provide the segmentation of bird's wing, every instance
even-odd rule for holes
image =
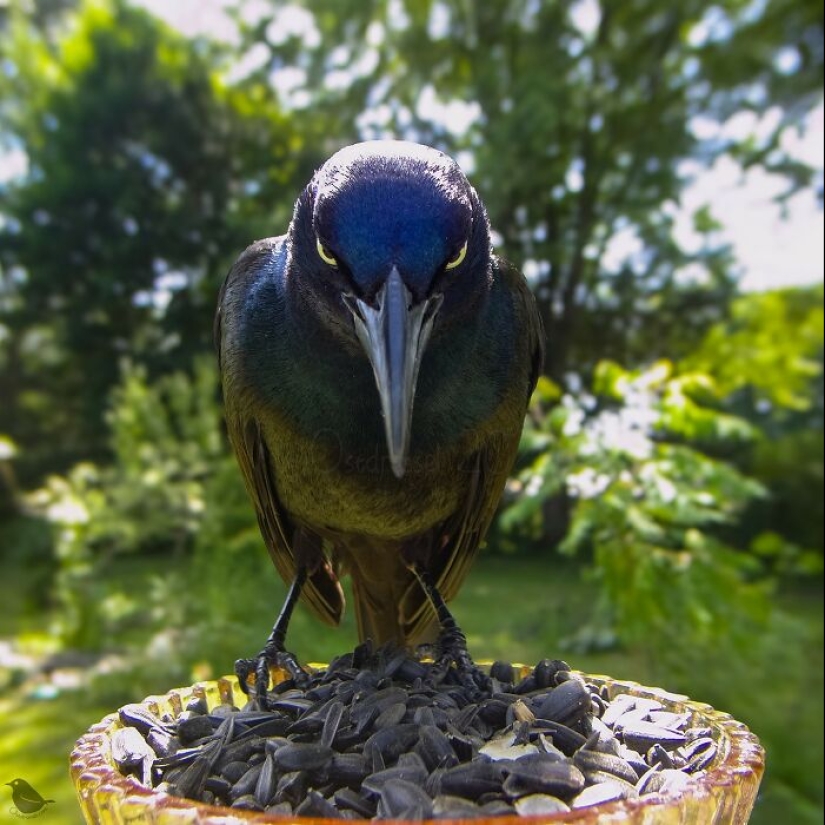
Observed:
[[[442,596],[448,601],[456,595],[474,560],[479,547],[495,514],[503,488],[514,461],[520,437],[520,431],[508,435],[499,433],[491,436],[482,448],[472,456],[466,468],[470,479],[462,504],[450,518],[437,528],[429,567]],[[514,388],[515,397],[513,402],[522,405],[525,412],[543,365],[545,338],[543,326],[534,297],[521,273],[506,261],[496,259],[498,274],[504,280],[515,303],[515,317],[519,319],[518,340],[521,348],[517,357],[526,375],[523,391]],[[432,608],[416,584],[409,588],[403,599],[401,613],[405,620],[405,635],[413,639],[422,634],[434,619]]]
[[[236,455],[254,503],[260,529],[272,559],[281,577],[290,583],[295,576],[298,561],[305,565],[309,559],[296,559],[294,544],[290,539],[293,530],[277,496],[274,474],[267,446],[258,423],[251,419],[243,429],[242,437],[234,440]],[[344,609],[344,596],[337,576],[327,561],[321,559],[319,554],[320,564],[310,563],[308,578],[302,590],[302,598],[322,620],[331,625],[339,625]],[[320,549],[321,537],[316,537]]]
[[[275,566],[284,581],[291,582],[295,576],[297,564],[292,539],[295,531],[278,498],[274,470],[259,422],[250,414],[242,414],[226,406],[227,430],[248,492],[253,502],[260,530]],[[344,597],[338,578],[330,565],[325,561],[309,571],[309,577],[302,591],[302,598],[324,622],[337,625],[341,619],[344,607]],[[218,358],[219,368],[223,368],[221,356],[224,296],[238,279],[249,278],[259,256],[264,254],[271,258],[273,246],[278,238],[253,245],[241,256],[229,272],[221,289],[214,324],[214,338]]]
[[[526,400],[528,404],[543,367],[545,355],[546,336],[543,322],[534,296],[521,272],[513,265],[504,259],[495,258],[497,271],[510,287],[516,307],[516,317],[521,320],[519,332],[524,333],[520,336],[529,365],[528,380],[526,390]]]

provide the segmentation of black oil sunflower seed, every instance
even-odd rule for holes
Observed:
[[[690,724],[690,717],[654,699],[623,695],[589,684],[560,660],[543,660],[525,677],[508,662],[496,662],[490,675],[463,684],[455,671],[434,675],[433,665],[395,650],[376,649],[367,644],[333,662],[327,670],[310,673],[300,686],[289,680],[273,687],[264,704],[252,699],[241,710],[227,703],[210,708],[204,696],[193,697],[177,720],[142,705],[126,705],[118,712],[124,728],[112,737],[112,759],[123,773],[132,773],[157,790],[211,804],[278,815],[352,819],[453,819],[512,815],[541,816],[608,801],[659,792],[679,792],[715,762],[718,748],[710,728]]]

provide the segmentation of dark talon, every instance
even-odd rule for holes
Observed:
[[[270,684],[270,667],[277,667],[287,671],[298,687],[306,682],[308,675],[299,663],[295,655],[285,649],[284,644],[287,629],[291,615],[307,577],[306,568],[301,567],[297,571],[281,611],[270,635],[262,651],[253,659],[240,659],[235,662],[235,672],[241,688],[246,695],[250,695],[250,676],[254,674],[254,697],[263,709],[267,708],[267,694]]]
[[[288,651],[275,649],[268,645],[255,658],[247,659],[238,659],[235,663],[235,672],[243,692],[258,701],[262,709],[267,708],[267,694],[270,684],[270,668],[278,668],[286,671],[297,686],[303,685],[309,678],[308,674],[301,666],[294,654]],[[254,676],[251,684],[249,680]]]
[[[438,682],[443,681],[452,667],[461,686],[473,697],[473,701],[477,701],[484,694],[490,695],[492,684],[490,677],[481,670],[474,662],[467,649],[466,637],[457,627],[453,630],[443,633],[439,639],[439,654],[433,668],[433,678]]]
[[[442,682],[453,669],[461,685],[470,693],[474,700],[491,691],[492,683],[490,677],[483,673],[473,661],[468,651],[466,637],[459,627],[428,572],[416,565],[412,568],[426,594],[436,611],[440,625],[440,631],[437,643],[437,656],[429,678],[435,685]]]

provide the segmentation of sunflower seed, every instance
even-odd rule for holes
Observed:
[[[422,706],[415,709],[413,717],[413,722],[422,728],[435,726],[435,718],[432,709],[427,706]]]
[[[561,660],[555,660],[543,659],[534,668],[533,676],[535,681],[536,687],[544,689],[557,685],[556,678],[557,674],[562,671],[570,671],[569,665],[565,662]]]
[[[656,793],[660,791],[665,782],[665,778],[662,774],[660,768],[652,767],[636,782],[636,787],[640,795],[651,793]]]
[[[204,785],[205,789],[209,791],[217,798],[228,798],[232,785],[233,784],[224,778],[212,775],[207,778]]]
[[[178,739],[170,734],[158,729],[151,729],[146,736],[146,741],[158,757],[162,758],[174,755],[180,748],[180,743]],[[133,728],[127,728],[127,730],[133,730]]]
[[[498,799],[487,802],[481,806],[481,811],[484,816],[487,817],[512,816],[516,814],[516,809],[506,801]]]
[[[574,730],[560,723],[542,719],[538,719],[531,725],[531,733],[537,736],[543,734],[550,737],[554,745],[566,755],[571,756],[587,742],[586,737]]]
[[[478,817],[483,815],[481,808],[466,798],[444,794],[440,794],[433,799],[432,804],[433,813],[436,818],[451,819],[461,819]]]
[[[623,727],[621,735],[625,743],[631,748],[640,752],[646,752],[656,744],[669,751],[673,750],[685,744],[686,740],[684,733],[665,728],[646,721],[633,720]]]
[[[710,737],[697,739],[686,746],[683,750],[684,755],[687,760],[686,772],[693,773],[704,770],[711,765],[717,754],[718,749],[716,744]]]
[[[390,779],[382,787],[377,808],[377,814],[379,818],[403,818],[410,815],[405,812],[411,809],[418,813],[417,819],[432,818],[432,800],[420,786],[402,779]]]
[[[452,768],[446,771],[441,778],[441,788],[444,793],[474,799],[488,791],[498,791],[502,784],[502,770],[493,762],[468,762]]]
[[[675,730],[684,730],[688,724],[689,716],[687,713],[675,713],[666,711],[656,710],[648,713],[648,721],[659,726]]]
[[[602,804],[613,801],[625,799],[626,789],[618,782],[613,782],[607,781],[586,787],[575,797],[571,800],[570,807],[576,809]]]
[[[712,765],[718,747],[707,726],[689,725],[691,718],[654,699],[620,694],[610,699],[612,690],[590,684],[559,660],[542,660],[525,679],[507,661],[494,664],[491,674],[469,689],[452,669],[435,677],[435,666],[395,651],[364,644],[298,685],[289,680],[274,686],[264,704],[253,698],[240,710],[226,703],[210,710],[204,696],[194,696],[176,720],[171,714],[160,717],[149,707],[128,704],[119,711],[124,730],[112,738],[113,759],[123,773],[138,772],[159,791],[254,811],[266,810],[280,817],[399,818],[405,819],[490,817],[507,815],[542,816],[611,799],[631,799],[645,793],[681,791],[690,784],[690,776]]]
[[[428,770],[432,771],[439,767],[448,768],[458,765],[458,758],[447,736],[437,728],[432,725],[421,729],[415,752],[421,757]]]
[[[401,724],[389,729],[380,730],[371,735],[364,745],[365,754],[371,751],[378,752],[386,764],[396,761],[399,755],[413,746],[419,737],[419,730],[417,725],[411,724]]]
[[[273,754],[269,753],[266,757],[261,769],[255,788],[254,795],[259,804],[265,807],[271,802],[275,794],[278,777],[276,771]]]
[[[648,750],[646,757],[646,763],[651,766],[657,766],[664,769],[670,769],[674,768],[674,763],[670,753],[663,748],[660,744],[656,743]]]
[[[254,794],[258,779],[262,769],[262,765],[257,765],[249,768],[246,772],[233,786],[230,792],[230,798],[235,800],[247,795]]]
[[[185,707],[185,712],[197,714],[207,714],[209,711],[206,701],[202,696],[193,696],[187,703]]]
[[[237,809],[255,811],[264,811],[263,807],[258,803],[253,794],[247,794],[236,799],[232,802],[231,807]]]
[[[324,766],[330,761],[333,755],[332,749],[324,745],[311,743],[290,743],[278,749],[273,755],[276,767],[280,770],[286,772],[305,770],[313,770]]]
[[[292,805],[288,802],[279,802],[269,806],[265,810],[265,814],[276,816],[292,816],[293,810]]]
[[[142,776],[145,763],[151,764],[155,759],[155,752],[138,730],[132,727],[126,727],[117,730],[113,735],[111,741],[111,753],[113,761],[123,773],[132,773],[136,771]]]
[[[576,680],[570,680],[563,683],[551,691],[547,697],[539,704],[535,712],[537,717],[548,720],[562,723],[568,725],[579,720],[590,711],[591,694],[583,684]]]
[[[509,774],[503,785],[504,792],[510,798],[518,798],[535,793],[547,794],[567,799],[581,791],[585,784],[585,777],[577,767],[569,762],[555,762],[540,756],[536,758],[526,757],[514,763],[508,770]]]
[[[373,724],[373,728],[376,730],[393,727],[401,722],[405,715],[407,710],[406,704],[402,702],[397,702],[388,706],[378,715]]]
[[[420,786],[425,782],[428,774],[426,769],[422,766],[400,767],[396,765],[365,777],[362,783],[362,789],[377,795],[381,794],[384,786],[389,782],[400,780]]]
[[[139,704],[129,704],[120,708],[118,712],[119,718],[121,722],[124,726],[136,728],[141,733],[145,736],[150,730],[156,730],[167,733],[175,733],[174,729],[170,726],[162,722],[158,717],[143,706]]]
[[[302,771],[297,771],[284,774],[279,778],[276,786],[275,801],[279,803],[285,801],[290,803],[293,807],[299,804],[305,796],[308,785],[308,776],[306,772]]]
[[[490,674],[491,678],[495,679],[502,683],[511,684],[515,681],[515,671],[511,663],[502,661],[495,661],[490,668]]]
[[[586,775],[593,771],[600,771],[614,776],[635,785],[638,779],[636,772],[626,761],[615,755],[590,750],[580,749],[573,757],[573,763]]]
[[[340,785],[357,789],[370,772],[370,767],[363,754],[354,753],[336,754],[332,758],[329,768],[329,777],[331,781],[335,781]]]
[[[601,718],[602,722],[611,728],[613,728],[618,720],[626,713],[636,708],[636,698],[630,694],[618,694],[609,704]]]
[[[479,754],[487,757],[495,761],[502,760],[518,759],[527,755],[539,753],[539,749],[536,745],[528,744],[515,744],[515,735],[509,734],[490,741],[479,750]]]
[[[208,716],[198,715],[194,715],[178,723],[178,727],[177,734],[180,741],[183,745],[188,745],[202,738],[213,735],[214,729],[213,724]]]
[[[295,808],[295,814],[301,816],[323,818],[340,818],[341,814],[338,810],[331,802],[315,791],[311,790],[307,794],[306,798]]]
[[[331,747],[338,732],[345,710],[345,705],[338,699],[332,701],[327,710],[322,729],[320,740],[321,744],[327,747]]]
[[[212,768],[210,760],[208,756],[201,756],[186,768],[184,772],[175,782],[181,795],[188,797],[196,797],[200,795],[204,789],[206,781]]]
[[[551,795],[541,794],[535,794],[523,797],[515,801],[515,810],[521,816],[534,816],[568,812],[571,810],[569,806],[561,800]]]
[[[377,803],[372,802],[361,795],[351,788],[344,788],[335,792],[334,797],[334,802],[338,809],[344,809],[353,811],[362,817],[367,819],[371,818],[375,815]]]

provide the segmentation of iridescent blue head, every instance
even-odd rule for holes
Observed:
[[[305,300],[301,304],[338,337],[357,341],[372,366],[382,410],[390,462],[397,477],[403,476],[407,458],[416,383],[423,353],[431,337],[468,316],[486,296],[492,274],[489,225],[483,205],[457,164],[444,154],[426,146],[398,141],[373,141],[348,147],[335,154],[316,174],[297,203],[289,235],[290,246],[289,279]]]

